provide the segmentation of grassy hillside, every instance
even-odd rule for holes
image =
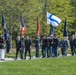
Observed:
[[[60,57],[56,58],[49,58],[45,59],[47,58],[35,60],[22,60],[10,62],[1,62],[0,65],[0,74],[3,75],[76,75],[76,71],[75,73],[76,69],[76,66],[75,68],[76,64],[76,57],[63,57],[59,58]]]

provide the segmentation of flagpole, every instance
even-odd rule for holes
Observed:
[[[11,45],[10,49],[12,50],[12,27],[13,29],[12,20],[12,11],[13,11],[11,6],[11,13],[10,11],[11,15],[10,19],[11,23],[11,35],[10,33],[11,37]],[[13,0],[11,0],[11,3],[13,3]]]
[[[12,48],[12,27],[11,28],[11,50]],[[11,10],[11,26],[14,26],[12,24],[12,8]]]
[[[45,21],[47,21],[47,17],[46,19],[47,15],[46,17],[47,7],[47,0],[45,0],[45,6],[44,4],[45,14]]]

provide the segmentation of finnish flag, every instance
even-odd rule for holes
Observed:
[[[54,15],[47,12],[47,24],[53,25],[54,26],[58,26],[60,24],[61,20],[62,19],[60,19]]]

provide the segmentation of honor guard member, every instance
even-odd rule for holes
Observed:
[[[59,43],[57,38],[55,34],[54,36],[53,41],[53,47],[52,45],[53,49],[52,51],[54,55],[56,58],[58,55],[57,48]]]
[[[70,41],[71,51],[71,55],[74,56],[74,51],[73,44],[74,36],[73,34]]]
[[[23,59],[22,51],[21,47],[21,43],[20,36],[18,36],[16,42],[16,56],[15,60],[17,60],[18,56],[18,52],[20,52],[20,58]]]
[[[11,39],[11,38],[8,32],[7,37],[8,37],[6,43],[6,53],[9,53],[10,51],[10,47],[11,43],[10,45]]]
[[[53,35],[51,35],[50,38],[49,42],[50,44],[50,53],[52,57],[52,51],[53,39]]]
[[[63,57],[64,55],[63,44],[64,40],[63,39],[63,37],[59,43],[59,47],[61,48],[61,53]]]
[[[36,33],[35,41],[35,45],[36,53],[36,57],[39,57],[39,52],[40,44],[39,46],[40,42],[40,39]]]
[[[4,52],[5,54],[4,49],[4,40],[3,35],[0,35],[0,59],[3,60],[4,60]]]
[[[67,56],[67,52],[68,46],[68,42],[66,38],[67,37],[63,37],[62,46],[63,52],[63,56]]]
[[[46,57],[47,45],[47,37],[45,36],[43,36],[42,43],[42,56],[43,58]]]
[[[76,56],[76,34],[75,37],[73,41],[73,43],[74,53]]]
[[[50,41],[51,41],[50,37],[47,37],[47,57],[50,57],[51,53],[50,55],[51,52],[50,47]]]
[[[22,35],[21,37],[21,43],[22,55],[24,53],[25,45],[24,41],[24,37]]]
[[[28,37],[30,36],[27,36],[25,42],[25,58],[23,59],[26,59],[27,50],[29,52],[29,56],[30,58],[28,59],[31,59],[31,46],[32,42],[30,38]]]

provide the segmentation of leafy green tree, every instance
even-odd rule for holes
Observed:
[[[7,27],[8,32],[10,32],[13,38],[14,41],[16,38],[16,36],[20,34],[20,13],[22,13],[24,21],[26,27],[26,31],[25,36],[28,35],[29,35],[33,38],[34,38],[36,31],[36,20],[38,15],[39,17],[39,19],[41,27],[40,33],[42,37],[42,35],[47,35],[48,37],[50,29],[50,24],[49,26],[46,22],[46,13],[47,11],[50,12],[50,13],[55,15],[61,19],[62,21],[58,27],[54,27],[54,31],[58,38],[59,38],[60,40],[63,35],[63,30],[64,20],[66,16],[67,22],[67,27],[69,34],[70,37],[74,32],[75,34],[76,28],[76,0],[61,0],[63,1],[59,0],[0,0],[0,13],[4,12],[5,19]],[[0,33],[3,33],[3,29],[1,27],[1,19],[0,21]],[[0,14],[0,18],[2,15],[3,14]]]

